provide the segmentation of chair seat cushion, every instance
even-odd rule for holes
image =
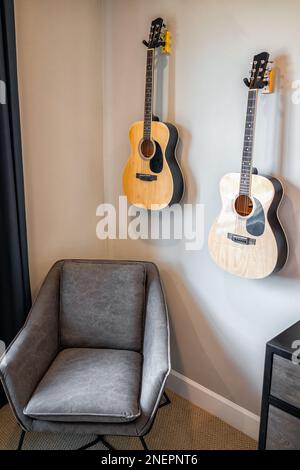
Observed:
[[[135,420],[141,413],[139,405],[139,399],[141,378],[142,358],[141,354],[133,351],[104,349],[73,348],[66,349],[59,353],[36,389],[24,410],[24,414],[36,419],[51,421],[78,422],[127,422]]]

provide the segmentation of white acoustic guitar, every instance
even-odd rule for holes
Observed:
[[[249,89],[242,161],[241,173],[231,173],[224,176],[220,183],[220,191],[222,202],[222,208],[219,216],[211,229],[209,236],[209,251],[214,261],[223,269],[233,274],[246,278],[263,278],[282,268],[287,260],[288,248],[286,237],[278,217],[278,208],[283,196],[283,186],[277,178],[257,175],[252,166],[255,122],[257,99],[259,90],[268,85],[269,77],[268,65],[269,55],[266,51],[255,56],[253,60],[250,80],[244,80]]]

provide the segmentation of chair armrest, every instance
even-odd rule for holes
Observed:
[[[60,263],[56,263],[48,274],[42,286],[25,324],[2,357],[0,364],[0,376],[8,399],[17,420],[25,430],[30,430],[31,426],[32,420],[23,414],[23,410],[30,398],[33,392],[50,365],[57,353],[59,345],[58,336],[59,289],[60,275]]]
[[[150,426],[154,417],[164,390],[166,380],[170,372],[171,366],[170,358],[169,331],[169,325],[167,307],[157,267],[153,264],[149,263],[147,266],[147,282],[146,305],[145,328],[143,350],[144,357],[140,403],[143,417],[138,426],[137,432],[140,434],[145,434]]]

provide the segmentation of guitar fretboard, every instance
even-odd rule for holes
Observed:
[[[252,161],[253,155],[254,136],[255,124],[256,107],[257,99],[257,90],[253,89],[248,91],[248,98],[246,119],[244,140],[242,162],[241,169],[240,184],[239,195],[245,195],[250,196],[251,190]]]
[[[153,76],[154,54],[154,49],[147,49],[146,75],[145,96],[144,119],[144,139],[147,140],[151,138],[151,134],[152,112],[152,105],[153,83]]]

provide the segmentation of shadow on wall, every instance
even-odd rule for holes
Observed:
[[[157,63],[157,77],[156,79],[157,87],[155,109],[155,115],[156,113],[161,120],[164,115],[163,109],[164,107],[164,96],[167,95],[167,121],[175,125],[178,129],[179,137],[176,153],[176,157],[183,173],[184,180],[188,181],[188,185],[185,185],[185,189],[182,201],[180,202],[194,204],[198,199],[198,187],[193,174],[190,170],[188,163],[188,158],[191,141],[191,135],[189,131],[176,122],[175,102],[176,82],[176,54],[173,50],[174,46],[173,38],[177,38],[176,24],[174,18],[168,18],[168,26],[172,35],[172,48],[170,56],[164,54],[160,54]],[[166,82],[167,80],[167,93],[165,93],[165,88]]]
[[[171,341],[172,363],[176,365],[176,371],[236,403],[239,395],[245,396],[244,402],[253,404],[254,409],[259,413],[259,404],[257,400],[257,391],[243,372],[226,352],[226,349],[217,336],[215,326],[207,321],[207,316],[212,317],[209,313],[209,307],[197,298],[188,287],[181,273],[180,266],[172,268],[160,266],[161,273],[169,307],[170,307]],[[234,387],[229,386],[234,382]]]
[[[278,275],[289,278],[300,278],[300,261],[297,255],[299,251],[300,228],[298,222],[300,215],[300,188],[296,186],[284,177],[285,162],[289,160],[288,147],[286,143],[290,141],[291,137],[289,134],[290,127],[291,105],[296,106],[292,103],[291,94],[290,63],[287,55],[282,54],[274,59],[274,66],[277,73],[276,87],[279,91],[278,95],[277,114],[278,123],[277,126],[277,134],[278,156],[276,176],[278,176],[283,185],[285,194],[280,211],[280,218],[288,239],[289,247],[289,257],[285,266]]]

